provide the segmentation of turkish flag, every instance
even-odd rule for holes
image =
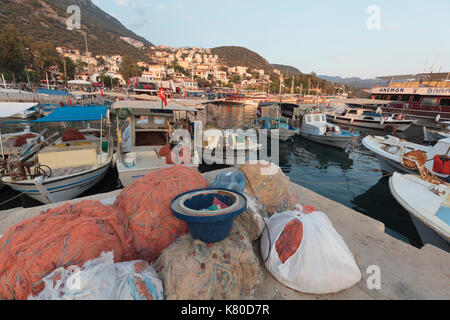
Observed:
[[[162,103],[163,101],[166,107],[167,105],[167,101],[164,91],[164,89],[161,83],[160,93],[160,97],[162,101]]]
[[[72,102],[70,96],[69,99],[69,105],[72,106]]]

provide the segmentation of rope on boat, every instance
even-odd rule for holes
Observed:
[[[24,192],[20,193],[20,194],[13,197],[12,198],[1,203],[0,202],[0,207],[5,204],[19,197],[24,194],[26,193]]]

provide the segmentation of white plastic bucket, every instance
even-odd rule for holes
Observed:
[[[126,167],[131,168],[129,167],[134,167],[136,164],[136,153],[128,153],[125,158],[125,163]]]

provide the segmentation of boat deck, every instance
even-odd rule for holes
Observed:
[[[303,294],[290,289],[282,285],[263,268],[266,279],[257,289],[253,298],[260,300],[328,300],[332,299],[339,300],[353,299],[358,300],[407,299],[450,299],[450,292],[449,288],[450,276],[447,269],[450,264],[450,254],[430,245],[426,245],[422,249],[418,249],[386,234],[384,224],[302,187],[294,184],[295,191],[303,203],[314,205],[320,210],[325,212],[354,255],[362,274],[362,280],[352,288],[335,294],[319,295]],[[9,227],[25,219],[37,216],[43,211],[61,204],[52,204],[47,206],[25,209],[13,209],[9,211],[0,211],[0,234],[4,233]],[[380,267],[381,273],[381,289],[368,290],[367,281],[371,275],[367,271],[368,267],[374,265]],[[101,200],[110,205],[121,190],[106,194],[101,194],[81,199],[71,200],[77,202],[88,199],[93,200]],[[203,175],[212,182],[220,170]],[[255,251],[259,253],[259,242],[255,242]]]

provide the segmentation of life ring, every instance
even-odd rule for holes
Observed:
[[[405,114],[401,114],[397,116],[397,120],[401,121],[405,120]]]
[[[384,117],[385,122],[386,121],[389,120],[389,116],[387,113]]]

